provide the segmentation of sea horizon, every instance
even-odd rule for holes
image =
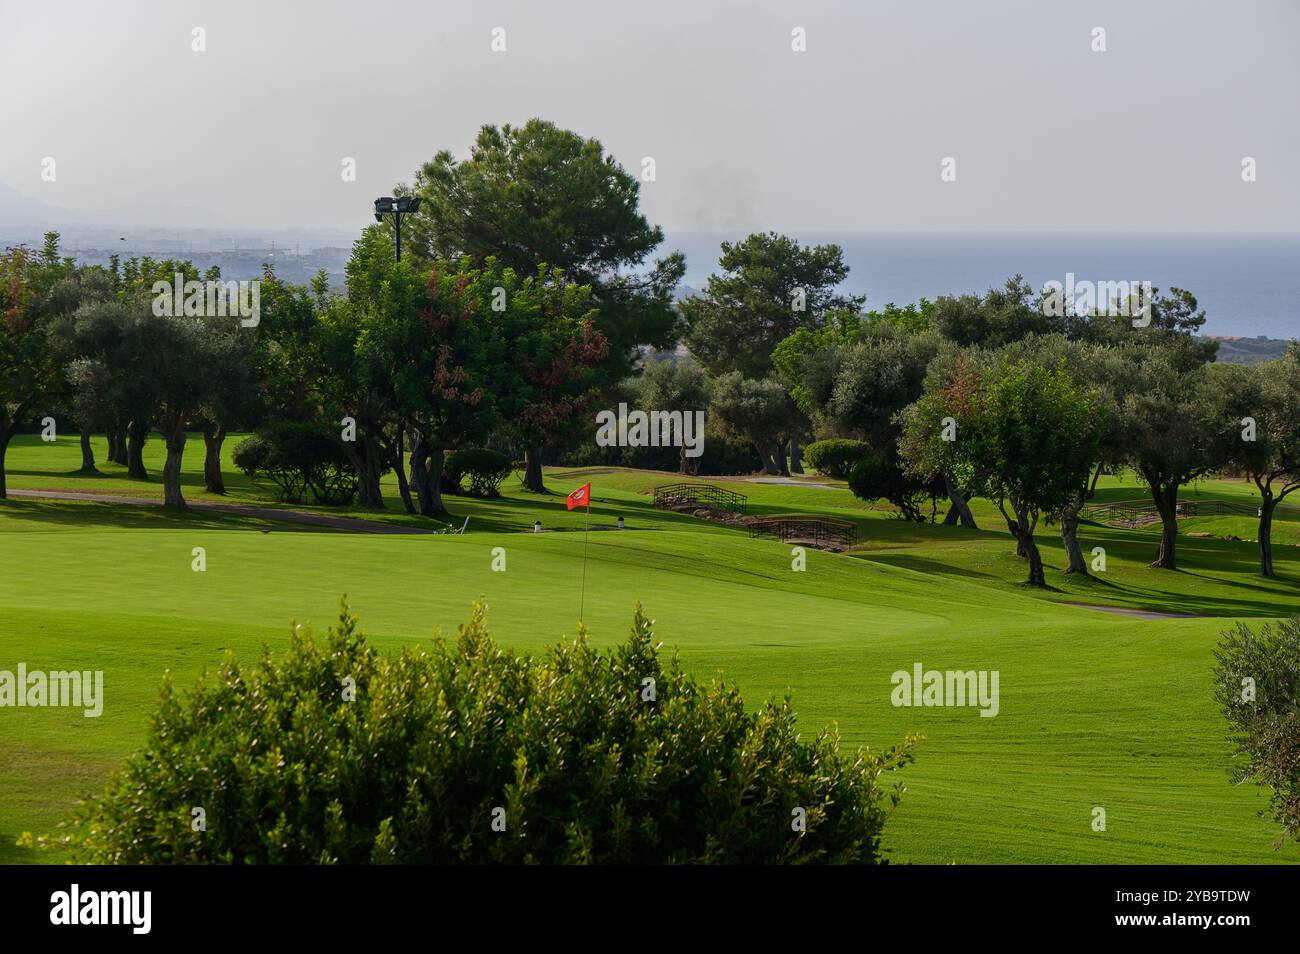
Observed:
[[[1036,290],[1052,279],[1064,283],[1069,272],[1079,281],[1149,281],[1157,289],[1182,288],[1194,294],[1208,319],[1201,333],[1218,336],[1287,338],[1300,337],[1300,232],[1174,232],[1024,231],[885,231],[784,231],[804,244],[839,244],[850,272],[842,287],[848,293],[867,295],[867,310],[947,295],[982,292],[1020,273]],[[716,267],[720,243],[744,238],[752,230],[668,232],[657,254],[681,250],[688,260],[684,284],[701,290]]]

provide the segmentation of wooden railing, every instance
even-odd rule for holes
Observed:
[[[836,545],[849,548],[857,541],[857,524],[828,517],[795,515],[782,515],[750,519],[749,523],[750,537],[775,536],[784,541],[792,539],[807,540],[818,546]]]
[[[744,514],[747,510],[747,499],[745,495],[730,491],[712,484],[682,482],[654,487],[654,506],[669,509],[675,509],[693,506],[704,506],[717,510],[728,511]]]

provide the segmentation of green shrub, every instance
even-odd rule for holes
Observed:
[[[824,475],[833,479],[845,479],[854,466],[870,449],[866,442],[847,439],[828,439],[811,443],[804,450],[804,458],[811,466]]]
[[[486,631],[484,609],[478,605],[457,638],[387,656],[369,647],[344,603],[339,624],[322,643],[296,626],[288,649],[244,668],[231,656],[182,700],[167,678],[145,745],[113,776],[101,797],[86,803],[65,840],[78,859],[99,863],[661,863],[884,862],[880,841],[883,826],[902,789],[879,778],[911,762],[915,736],[883,753],[842,754],[834,730],[801,742],[789,698],[749,712],[735,687],[698,683],[683,672],[675,655],[662,666],[649,622],[638,606],[628,640],[609,651],[592,648],[584,631],[531,659],[499,648]],[[204,810],[207,830],[194,831],[195,808]],[[806,812],[806,831],[794,830],[795,809]]]
[[[1253,780],[1270,789],[1273,818],[1283,827],[1283,835],[1300,841],[1300,615],[1274,624],[1264,623],[1257,634],[1242,623],[1224,633],[1216,653],[1215,696],[1234,732],[1232,740],[1242,761],[1234,773],[1237,783]]]
[[[512,465],[508,455],[486,448],[466,448],[449,453],[444,465],[443,473],[455,491],[460,490],[462,479],[468,475],[470,482],[468,493],[473,496],[486,497],[498,497],[500,484],[512,473]]]
[[[908,521],[923,522],[927,519],[923,508],[928,499],[930,512],[928,519],[933,523],[937,505],[937,496],[942,490],[941,481],[920,479],[906,472],[896,454],[888,456],[868,449],[850,470],[847,483],[851,492],[859,498],[870,501],[885,499],[896,507],[901,518]]]
[[[347,505],[356,497],[357,481],[352,466],[339,443],[308,424],[296,422],[278,422],[260,429],[236,446],[232,456],[233,461],[255,484],[265,478],[277,487],[277,500],[300,504],[309,490],[317,503],[332,505]]]

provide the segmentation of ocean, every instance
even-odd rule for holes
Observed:
[[[1194,294],[1207,316],[1204,335],[1283,338],[1300,337],[1300,233],[1246,234],[1196,233],[955,233],[791,232],[802,244],[840,244],[850,273],[843,287],[846,292],[867,295],[867,309],[953,294],[983,291],[1020,272],[1036,290],[1051,279],[1065,284],[1067,272],[1079,281],[1150,281],[1157,289],[1183,288]],[[701,290],[716,267],[720,242],[741,239],[745,234],[680,232],[668,234],[661,250],[682,250],[687,260],[686,284]]]

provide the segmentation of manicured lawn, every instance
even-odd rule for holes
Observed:
[[[1286,521],[1275,530],[1279,579],[1256,577],[1252,543],[1183,538],[1180,573],[1149,569],[1157,534],[1086,525],[1084,547],[1105,546],[1108,572],[1089,582],[1066,579],[1054,527],[1040,534],[1053,590],[1032,593],[1019,584],[1025,569],[990,504],[974,503],[981,531],[904,524],[839,490],[727,481],[749,496],[753,512],[816,511],[861,520],[862,547],[847,555],[808,551],[806,572],[792,572],[790,546],[651,508],[648,490],[672,475],[616,471],[547,478],[557,492],[593,481],[592,526],[610,526],[621,513],[630,530],[581,533],[583,514],[565,511],[562,498],[524,495],[512,477],[501,501],[447,499],[458,520],[471,516],[466,535],[394,536],[313,532],[291,524],[191,513],[179,518],[145,507],[18,499],[0,503],[0,669],[103,669],[106,707],[98,720],[67,709],[0,709],[0,862],[44,860],[12,846],[21,831],[48,832],[141,741],[163,671],[171,670],[183,687],[230,648],[243,657],[285,644],[291,619],[324,629],[345,592],[374,643],[393,648],[453,629],[482,597],[499,642],[526,651],[575,632],[584,548],[588,548],[585,618],[594,640],[605,645],[624,637],[638,599],[657,620],[657,635],[696,673],[737,682],[751,703],[792,690],[805,732],[836,721],[847,745],[887,746],[912,729],[926,734],[902,804],[885,831],[898,862],[1296,863],[1300,848],[1271,849],[1277,826],[1256,815],[1267,803],[1260,790],[1230,784],[1226,727],[1211,698],[1212,651],[1226,618],[1147,622],[1061,605],[1072,601],[1158,608],[1226,617],[1274,617],[1300,608],[1299,523]],[[894,708],[890,674],[919,662],[926,668],[1000,671],[1000,714],[980,719],[977,708]],[[25,437],[9,451],[10,486],[161,497],[160,484],[126,480],[114,464],[102,479],[66,476],[81,461],[74,440],[47,445]],[[1206,500],[1246,494],[1241,482],[1207,482],[1198,489]],[[1102,495],[1119,500],[1142,496],[1135,484],[1107,478]],[[235,503],[255,499],[258,492],[233,470],[226,477]],[[187,484],[199,479],[201,440],[187,452]],[[1236,521],[1222,532],[1253,539],[1248,518],[1198,518]],[[507,571],[491,571],[493,547],[506,548]],[[1093,807],[1106,808],[1107,831],[1091,831]],[[207,571],[191,571],[191,550],[206,549]],[[402,515],[393,487],[389,520],[420,522]],[[539,517],[552,533],[521,533]],[[161,444],[148,445],[156,474]]]

